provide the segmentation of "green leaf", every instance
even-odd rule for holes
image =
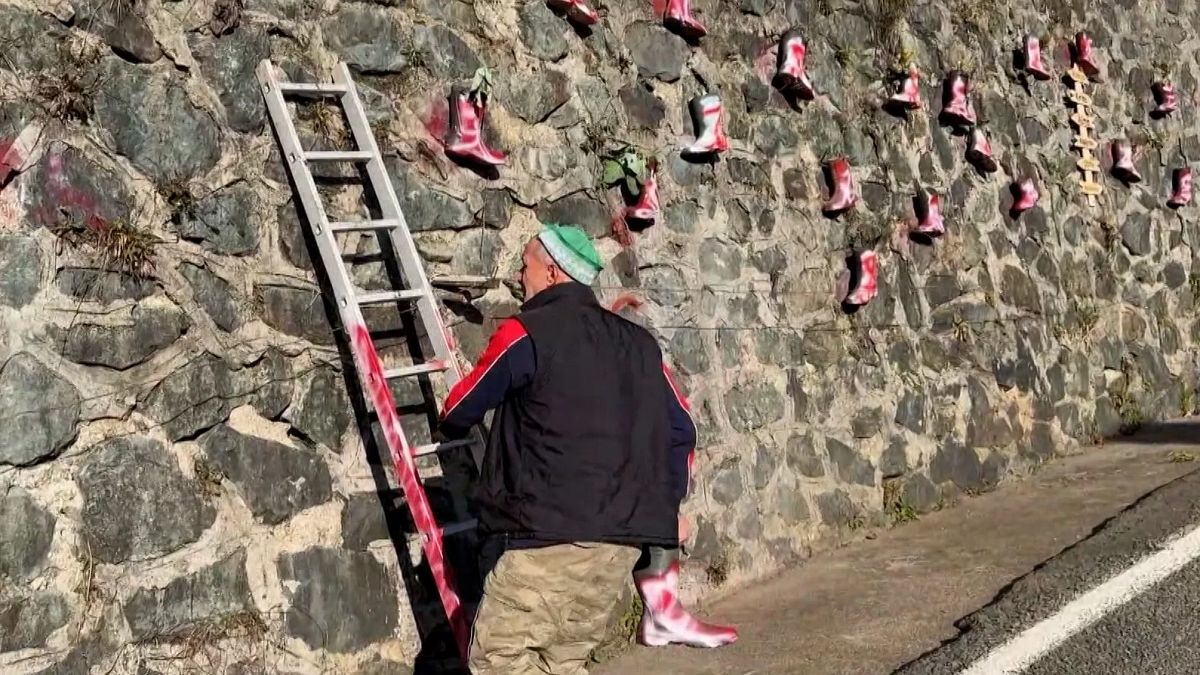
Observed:
[[[636,154],[631,154],[628,162],[626,165],[626,171],[640,180],[644,179],[646,164],[643,158]]]
[[[605,185],[612,185],[617,183],[624,177],[625,172],[621,165],[616,161],[610,160],[604,162],[603,169],[603,175],[602,180]]]
[[[632,176],[627,176],[625,179],[626,187],[631,195],[635,197],[640,194],[640,185],[637,179]]]

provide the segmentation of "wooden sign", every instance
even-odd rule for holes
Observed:
[[[1091,96],[1084,91],[1084,87],[1089,81],[1087,76],[1077,65],[1069,69],[1068,73],[1073,85],[1067,96],[1075,107],[1075,111],[1069,118],[1077,131],[1072,145],[1080,151],[1080,158],[1076,165],[1081,172],[1080,183],[1081,192],[1086,196],[1089,206],[1095,207],[1098,202],[1097,197],[1103,193],[1103,185],[1099,181],[1101,169],[1100,162],[1096,154],[1099,144],[1094,135],[1095,121],[1091,110],[1093,103]]]

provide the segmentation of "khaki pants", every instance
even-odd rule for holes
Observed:
[[[504,551],[485,581],[483,596],[473,627],[470,651],[470,668],[473,675],[585,675],[590,654],[603,638],[609,620],[640,551],[637,547],[606,544],[565,544],[541,548]]]

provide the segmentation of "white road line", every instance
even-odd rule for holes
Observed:
[[[1163,550],[1147,556],[1131,567],[1069,603],[1055,614],[1029,628],[961,671],[960,675],[993,675],[1021,673],[1044,655],[1078,632],[1084,629],[1200,556],[1200,527],[1196,527],[1170,542]]]

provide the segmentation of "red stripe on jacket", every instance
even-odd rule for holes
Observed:
[[[466,399],[512,346],[528,335],[523,325],[517,319],[508,319],[499,326],[489,341],[488,345],[471,372],[451,389],[445,403],[441,416],[444,419],[453,409]]]

